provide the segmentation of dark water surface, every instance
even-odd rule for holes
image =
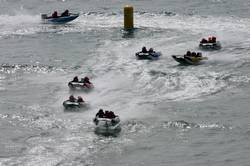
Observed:
[[[138,166],[160,165],[183,166],[224,166],[249,166],[250,138],[250,106],[249,102],[250,94],[250,31],[250,1],[242,0],[172,0],[146,1],[142,0],[134,1],[95,1],[20,0],[0,0],[0,132],[0,165],[46,165],[50,166],[59,165]],[[170,56],[174,54],[184,54],[187,50],[198,51],[198,43],[200,39],[214,34],[221,42],[223,47],[220,51],[202,52],[208,59],[204,64],[196,66],[179,66]],[[120,116],[122,123],[122,132],[116,137],[106,137],[95,134],[92,119],[99,108],[110,109]],[[55,25],[41,24],[40,13],[50,13],[54,10],[62,11],[67,8],[74,12],[80,12],[80,17],[71,23],[64,25]],[[66,84],[76,75],[83,76],[88,75],[96,87],[90,92],[71,92]],[[61,103],[71,94],[80,95],[89,103],[87,107],[77,112],[65,111]],[[123,31],[123,7],[126,3],[134,6],[135,30],[133,34],[129,34]],[[135,59],[134,53],[140,50],[142,46],[152,47],[162,52],[163,56],[157,61],[139,61]]]

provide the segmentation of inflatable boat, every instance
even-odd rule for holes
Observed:
[[[101,118],[95,117],[93,121],[96,126],[95,128],[95,132],[98,134],[110,135],[115,134],[120,132],[121,130],[120,120],[118,116],[112,119],[106,118]]]
[[[85,102],[80,102],[74,101],[74,102],[67,100],[63,102],[63,105],[66,109],[71,108],[80,108],[85,105]]]
[[[204,43],[201,43],[200,41],[199,47],[200,49],[205,50],[217,50],[221,49],[221,45],[219,41],[217,41],[213,43],[208,42]]]
[[[145,53],[141,52],[138,52],[134,55],[138,58],[136,59],[145,59],[152,60],[156,60],[162,55],[161,52],[156,52],[148,53],[150,52]]]
[[[55,18],[51,17],[47,17],[49,16],[47,14],[43,14],[42,13],[41,18],[44,24],[45,23],[60,24],[68,23],[68,22],[72,21],[78,17],[79,15],[78,13],[74,14],[75,13],[71,13],[67,16],[59,16]]]
[[[200,63],[204,60],[206,60],[209,58],[205,57],[186,57],[179,55],[172,55],[173,59],[180,63],[180,64],[185,65],[195,65],[202,64]]]
[[[85,90],[89,90],[93,88],[94,87],[92,83],[90,85],[89,83],[77,82],[70,81],[68,84],[69,88],[73,90],[78,89]]]

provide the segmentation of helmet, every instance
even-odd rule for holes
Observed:
[[[74,96],[72,95],[70,95],[69,99],[72,100],[74,99]]]
[[[191,51],[187,51],[186,55],[189,55],[187,56],[191,55]]]
[[[146,51],[147,50],[145,46],[143,46],[142,49],[142,51]]]
[[[212,38],[213,39],[211,40],[215,42],[216,41],[216,37],[213,36]]]
[[[202,56],[202,53],[201,52],[197,52],[197,56],[200,57]]]
[[[196,56],[196,52],[192,52],[191,54],[192,56]]]

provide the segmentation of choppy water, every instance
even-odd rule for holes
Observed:
[[[249,165],[250,139],[250,106],[249,102],[250,94],[250,76],[249,72],[250,60],[250,1],[242,0],[184,0],[172,1],[168,0],[156,1],[86,1],[70,1],[44,0],[40,1],[20,0],[0,0],[0,132],[0,165],[92,165],[109,166],[113,165],[130,166],[166,165],[177,166],[187,165],[198,166],[233,166],[238,165],[245,166]],[[206,63],[196,66],[180,66],[171,58],[171,54],[182,54],[188,50],[197,51],[197,46],[200,39],[209,35],[216,35],[221,42],[223,47],[220,51],[202,52],[209,58]],[[110,109],[120,116],[122,123],[122,132],[116,137],[106,137],[95,134],[92,119],[99,108]],[[61,11],[67,8],[81,13],[80,17],[71,23],[64,25],[48,25],[40,23],[40,13],[51,12],[55,9]],[[88,93],[68,91],[67,82],[76,75],[84,76],[88,74],[95,86],[94,90]],[[87,109],[76,112],[68,112],[63,109],[62,102],[72,93],[83,96],[88,103]],[[122,9],[125,4],[133,4],[135,12],[135,22],[136,30],[132,35],[123,31],[123,16]],[[136,60],[133,54],[144,46],[153,47],[163,53],[162,59],[153,62]]]

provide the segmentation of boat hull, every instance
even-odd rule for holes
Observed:
[[[201,43],[199,44],[199,48],[203,50],[217,50],[221,49],[221,45],[219,41],[215,42],[217,43]]]
[[[67,100],[63,102],[63,106],[67,109],[79,108],[83,106],[85,104],[82,102],[72,102],[68,100]]]
[[[72,21],[76,19],[79,15],[80,14],[71,14],[68,16],[63,16],[55,18],[42,18],[42,20],[44,23],[59,24],[64,24]]]
[[[201,64],[202,61],[207,59],[207,57],[196,57],[184,58],[183,56],[173,55],[172,54],[173,59],[180,63],[182,65],[196,65]]]
[[[161,57],[161,52],[146,53],[138,52],[134,55],[138,58],[136,59],[144,59],[151,60],[155,60],[159,59],[160,55]]]
[[[87,91],[93,89],[94,85],[93,87],[93,84],[91,84],[80,82],[72,82],[72,81],[68,83],[69,88],[73,90],[79,89],[82,90],[86,90]]]
[[[94,122],[96,126],[95,128],[95,132],[96,134],[109,135],[118,134],[121,130],[120,120],[119,117],[117,117],[113,119],[103,118],[96,118],[95,117]]]

